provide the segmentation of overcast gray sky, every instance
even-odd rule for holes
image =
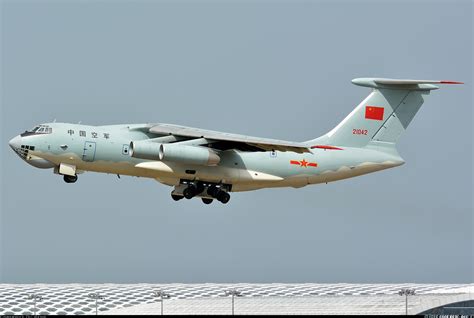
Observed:
[[[457,283],[473,281],[473,203],[472,1],[325,2],[321,1],[174,1],[1,1],[1,282],[10,282],[338,282],[408,282]],[[397,147],[407,163],[397,168],[339,182],[296,189],[275,189],[233,194],[229,204],[204,205],[200,200],[173,202],[170,197],[171,189],[153,180],[92,173],[81,175],[77,184],[65,184],[60,176],[27,165],[8,148],[7,140],[36,124],[55,120],[98,125],[124,123],[167,122],[264,137],[300,141],[320,136],[338,124],[370,91],[350,84],[352,78],[369,76],[464,81],[464,86],[444,86],[431,94]]]

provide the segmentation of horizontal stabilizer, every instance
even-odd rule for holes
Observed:
[[[401,79],[375,78],[357,78],[352,80],[353,84],[361,86],[377,88],[402,89],[417,90],[429,90],[438,89],[438,87],[430,84],[465,84],[461,82],[451,81],[422,80]]]

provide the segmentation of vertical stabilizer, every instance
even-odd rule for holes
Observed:
[[[445,81],[413,80],[405,80],[374,78],[359,78],[352,81],[356,85],[368,87],[373,89],[371,93],[339,124],[333,129],[325,135],[309,142],[335,146],[362,147],[366,146],[369,142],[373,141],[392,144],[396,144],[400,136],[406,129],[422,105],[425,97],[432,90],[439,89],[434,84],[463,84],[459,82]]]

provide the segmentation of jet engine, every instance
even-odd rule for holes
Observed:
[[[159,159],[163,161],[167,161],[190,164],[213,166],[217,165],[220,161],[220,157],[212,150],[206,147],[174,144],[161,144],[159,151]]]
[[[132,142],[132,141],[129,148],[130,156],[137,158],[152,160],[159,160],[179,163],[201,165],[212,166],[217,165],[220,161],[220,157],[212,150],[206,147],[177,144],[164,144],[147,141]]]
[[[143,159],[155,160],[159,160],[159,155],[160,143],[151,142],[147,141],[140,141],[136,142],[132,141],[129,146],[129,153],[131,157]]]

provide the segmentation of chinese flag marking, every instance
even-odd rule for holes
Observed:
[[[383,107],[371,106],[366,106],[365,113],[365,117],[366,119],[379,120],[383,120],[384,113],[384,109]]]

